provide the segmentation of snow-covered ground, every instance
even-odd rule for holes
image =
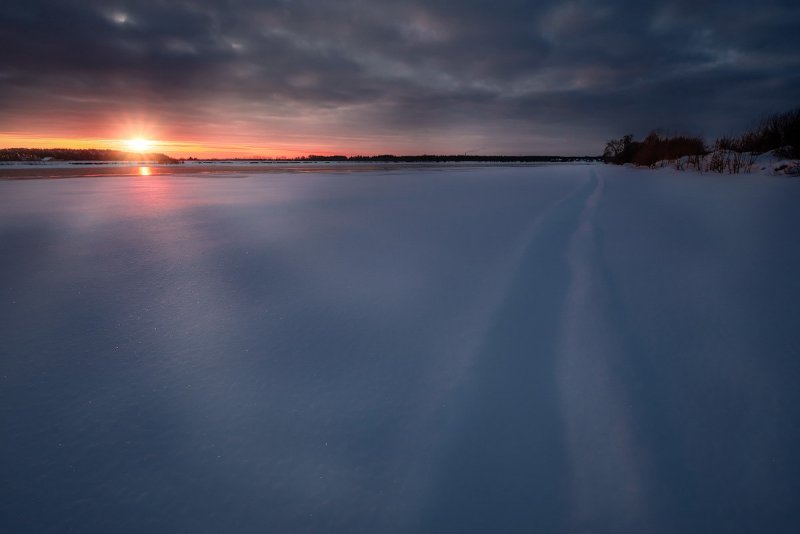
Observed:
[[[0,181],[0,529],[4,532],[785,532],[800,531],[800,386],[800,209],[800,181],[788,178],[647,171],[596,165],[404,169],[350,173],[194,174]]]

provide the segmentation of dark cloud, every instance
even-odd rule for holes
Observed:
[[[116,113],[132,109],[166,123],[170,134],[246,132],[252,144],[275,142],[275,137],[323,141],[342,150],[384,151],[421,150],[503,152],[598,152],[607,137],[628,132],[640,134],[654,127],[713,135],[743,127],[762,114],[797,105],[800,50],[796,45],[800,8],[795,1],[546,2],[479,0],[390,1],[172,1],[29,0],[6,3],[0,13],[0,130],[20,130],[50,122],[81,131]]]

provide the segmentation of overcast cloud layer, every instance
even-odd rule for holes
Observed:
[[[796,1],[537,2],[512,0],[343,1],[129,1],[11,0],[0,12],[0,132],[104,137],[111,134],[115,118],[136,116],[153,123],[162,137],[236,143],[263,147],[316,146],[347,152],[600,153],[606,138],[630,132],[639,136],[656,127],[711,136],[747,127],[762,114],[798,106],[800,6]]]

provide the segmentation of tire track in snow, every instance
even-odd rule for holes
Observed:
[[[604,180],[592,171],[597,186],[586,201],[577,227],[566,248],[566,264],[570,279],[562,311],[557,346],[556,373],[565,434],[564,439],[568,461],[570,520],[577,528],[608,527],[613,525],[615,529],[643,528],[646,515],[641,474],[631,424],[633,419],[626,400],[624,382],[615,369],[624,350],[624,342],[611,310],[612,292],[606,282],[597,225],[595,221],[604,190]]]

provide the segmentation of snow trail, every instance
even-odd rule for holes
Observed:
[[[561,531],[573,505],[563,498],[569,483],[564,477],[570,459],[565,434],[564,415],[560,409],[557,377],[558,337],[562,308],[568,290],[567,245],[597,184],[597,177],[582,170],[580,178],[565,197],[553,201],[538,217],[517,267],[480,349],[470,378],[451,402],[460,409],[444,434],[449,436],[437,475],[439,489],[424,523],[426,531],[471,532],[502,531]]]
[[[606,283],[596,217],[605,189],[604,179],[592,171],[592,178],[596,185],[583,206],[579,222],[566,247],[566,262],[570,280],[562,311],[557,344],[557,363],[556,367],[560,404],[564,421],[570,483],[569,497],[572,502],[572,520],[580,527],[589,527],[593,524],[615,524],[629,528],[641,522],[644,517],[642,486],[628,407],[621,378],[615,372],[615,365],[624,351],[623,342],[613,319],[611,290]]]

